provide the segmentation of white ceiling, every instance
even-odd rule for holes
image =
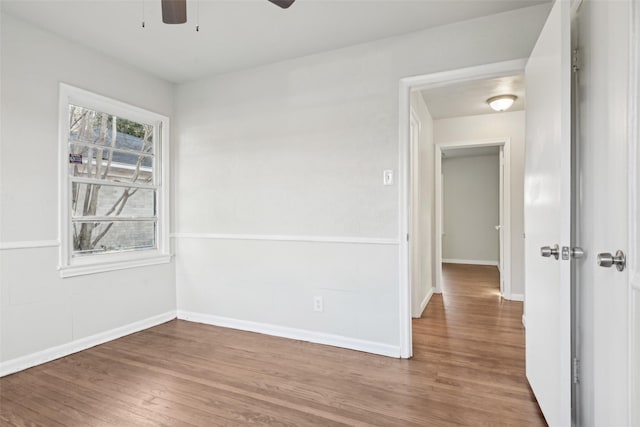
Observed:
[[[0,5],[3,12],[16,16],[69,39],[77,41],[172,82],[183,82],[203,77],[339,48],[360,43],[543,3],[538,0],[298,0],[290,9],[284,10],[263,0],[188,0],[188,23],[181,25],[166,25],[161,23],[160,0],[1,0]],[[143,8],[146,27],[142,29]],[[198,20],[201,31],[194,31]]]
[[[472,81],[454,85],[441,87],[422,91],[422,95],[433,118],[437,119],[475,115],[495,113],[485,101],[492,96],[506,94],[512,94],[518,97],[514,104],[508,111],[519,111],[525,109],[525,98],[524,75],[520,75],[483,80]]]

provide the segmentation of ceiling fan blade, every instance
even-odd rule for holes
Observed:
[[[295,0],[267,0],[274,4],[284,9],[288,8],[293,4]]]
[[[186,8],[186,0],[161,0],[162,10],[162,17],[163,23],[168,24],[179,24],[186,23],[187,19]]]

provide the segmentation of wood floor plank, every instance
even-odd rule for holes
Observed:
[[[24,403],[15,401],[13,396],[2,396],[0,407],[0,419],[2,422],[1,426],[18,426],[22,427],[27,426],[33,427],[38,426],[50,426],[54,427],[63,426],[59,421],[49,417],[43,413],[49,411],[39,411],[36,405],[31,405],[30,401],[25,407]],[[36,408],[29,407],[36,406]]]
[[[327,379],[324,375],[320,375],[306,382],[293,383],[289,381],[278,381],[279,387],[290,386],[287,391],[298,396],[306,391],[313,393],[313,390],[322,390],[329,399],[332,406],[344,408],[351,405],[345,405],[340,402],[359,402],[358,395],[361,391],[362,383],[353,385],[348,382],[339,383],[333,378]],[[386,403],[374,408],[369,407],[359,408],[365,410],[370,418],[370,413],[374,412],[380,417],[386,417],[388,412],[394,413],[398,403],[403,403],[399,400],[405,397],[397,395],[387,388],[379,388],[380,384],[389,384],[381,381],[377,383],[372,383],[367,388],[370,397]],[[220,369],[216,373],[217,381],[223,381],[225,377],[225,371],[229,370],[229,366],[220,366],[220,363],[216,363],[217,366],[206,367],[211,370]],[[156,353],[153,349],[144,349],[139,346],[136,352],[142,352],[140,360],[142,364]],[[258,372],[254,371],[251,376],[257,385],[270,383],[268,376],[262,375]],[[275,396],[282,391],[277,389],[265,390],[258,389],[257,391],[268,392]],[[189,356],[185,354],[180,354],[181,363],[188,363]],[[242,362],[241,365],[251,372],[250,362]],[[289,368],[291,374],[296,377],[295,366]],[[198,367],[202,367],[207,362],[197,362]],[[230,373],[231,378],[236,378],[237,374]],[[383,424],[387,425],[393,419],[389,419]],[[198,372],[192,372],[192,375],[199,376]],[[314,396],[313,401],[317,401],[318,396]],[[414,388],[413,393],[419,390]],[[353,411],[354,407],[348,408]],[[124,354],[118,357],[125,357]]]
[[[129,425],[202,426],[272,425],[285,426],[540,426],[546,425],[525,378],[522,303],[502,300],[498,290],[499,276],[495,267],[444,264],[444,294],[433,296],[422,317],[413,321],[414,357],[410,360],[401,360],[326,346],[182,321],[173,321],[4,378],[0,378],[0,425],[125,426]]]
[[[262,402],[237,393],[231,393],[227,390],[220,391],[214,387],[209,387],[192,380],[185,380],[178,376],[152,369],[145,368],[146,364],[130,364],[127,354],[117,354],[117,360],[92,354],[92,363],[86,364],[81,362],[75,364],[74,375],[65,377],[71,382],[90,385],[96,383],[114,393],[131,394],[148,402],[160,403],[164,401],[164,406],[173,405],[184,405],[186,411],[190,409],[206,412],[211,418],[225,419],[232,423],[248,423],[256,421],[267,424],[296,425],[293,421],[285,422],[277,421],[278,418],[285,418],[290,408],[261,405]],[[311,415],[304,413],[296,413],[295,421],[306,418],[310,423],[315,420]],[[102,366],[112,366],[117,363],[118,372],[104,372]]]

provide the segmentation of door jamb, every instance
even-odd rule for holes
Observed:
[[[474,147],[485,147],[496,146],[503,147],[504,167],[503,181],[502,224],[502,236],[500,249],[503,253],[503,269],[500,273],[500,278],[504,285],[502,296],[506,299],[512,299],[511,286],[511,173],[511,158],[510,137],[495,138],[454,142],[436,143],[434,160],[435,164],[435,187],[436,191],[435,200],[435,260],[434,264],[436,280],[435,293],[442,293],[442,207],[443,199],[441,182],[442,176],[442,149],[460,149]]]
[[[410,93],[414,90],[418,90],[445,86],[469,81],[506,76],[524,72],[527,59],[517,59],[424,75],[401,78],[399,82],[398,122],[399,126],[399,162],[398,169],[399,183],[398,202],[399,222],[398,226],[399,236],[398,274],[400,343],[400,358],[410,358],[412,354],[411,292],[409,277],[409,255],[408,234],[409,230],[408,207],[409,190],[408,186],[410,181],[408,174],[409,146]]]
[[[630,3],[630,36],[629,75],[628,136],[629,157],[629,209],[628,230],[629,234],[628,263],[629,270],[628,313],[628,375],[629,379],[628,390],[628,415],[629,425],[637,425],[640,421],[640,409],[636,403],[640,397],[640,366],[636,365],[640,357],[640,307],[637,302],[640,298],[640,230],[637,222],[640,211],[640,170],[639,166],[640,140],[640,122],[638,115],[640,107],[640,6],[635,1]]]
[[[415,212],[419,213],[422,208],[422,202],[420,198],[421,190],[419,160],[419,141],[415,141],[412,136],[410,129],[410,142],[409,151],[410,169],[409,173],[410,177],[409,188],[410,193],[409,198],[409,226],[410,234],[416,236],[420,236],[420,226],[419,215],[414,216]],[[421,313],[420,309],[414,306],[416,302],[413,298],[416,286],[423,281],[420,268],[414,264],[414,258],[421,253],[416,254],[416,243],[420,239],[414,238],[409,240],[409,280],[411,292],[411,303],[412,301],[411,313],[412,317],[420,317]],[[410,111],[410,128],[414,125],[415,123],[418,139],[421,137],[422,129],[422,123],[416,111],[411,106]],[[417,196],[416,200],[412,200],[412,194]]]

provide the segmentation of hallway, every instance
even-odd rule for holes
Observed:
[[[522,326],[523,303],[501,300],[499,292],[499,273],[495,267],[457,264],[443,264],[443,293],[433,296],[421,318],[413,320],[414,361],[437,365],[436,382],[441,383],[454,395],[465,400],[466,404],[490,412],[492,420],[486,420],[492,425],[546,425],[527,383],[525,376],[524,353],[524,330]]]

